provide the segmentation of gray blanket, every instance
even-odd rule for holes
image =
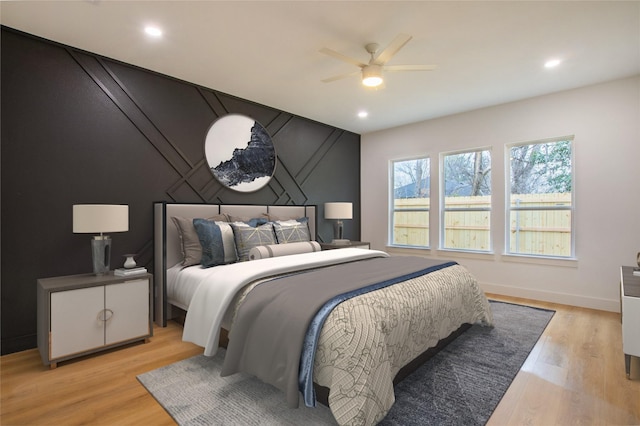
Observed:
[[[417,257],[390,257],[371,259],[329,267],[269,281],[258,286],[249,293],[240,307],[232,329],[221,375],[225,376],[242,371],[253,375],[285,392],[289,406],[297,408],[299,400],[298,378],[300,355],[307,328],[317,311],[331,298],[360,288],[430,268],[443,262]]]

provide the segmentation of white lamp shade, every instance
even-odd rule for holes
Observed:
[[[128,231],[129,221],[129,205],[94,205],[84,204],[82,205],[73,205],[73,233],[99,233],[122,232]]]
[[[327,219],[352,219],[352,203],[348,202],[333,202],[329,203],[324,203],[324,217]]]

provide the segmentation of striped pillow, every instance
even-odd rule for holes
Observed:
[[[252,247],[249,253],[249,260],[253,260],[290,255],[297,254],[321,251],[320,245],[315,241],[307,241],[305,242],[297,242],[286,244],[280,244]]]

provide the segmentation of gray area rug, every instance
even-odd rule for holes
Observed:
[[[380,425],[484,425],[487,421],[554,314],[552,311],[499,302],[491,302],[496,327],[490,328],[474,325],[396,387],[396,402]],[[306,408],[302,402],[300,409],[288,409],[283,393],[251,376],[240,374],[222,378],[219,374],[224,354],[223,350],[210,359],[201,355],[139,375],[138,379],[179,425],[329,425],[336,424],[328,408],[320,405],[316,408]]]

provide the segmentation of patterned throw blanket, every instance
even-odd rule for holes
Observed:
[[[400,300],[392,294],[408,284],[412,289],[416,280],[422,280],[439,272],[423,275],[431,270],[458,268],[466,272],[463,268],[451,264],[436,266],[436,262],[417,257],[394,257],[357,262],[275,280],[260,285],[251,291],[240,308],[234,324],[223,370],[223,375],[246,371],[285,391],[290,406],[298,406],[298,376],[302,344],[309,325],[316,312],[329,300],[349,292],[373,285],[373,292],[350,299],[338,305],[339,309],[348,302],[360,300],[366,296],[372,297],[369,307],[374,308],[391,301],[381,318],[361,314],[361,307],[347,314],[349,318],[338,320],[340,331],[336,333],[335,312],[344,312],[336,308],[330,313],[319,337],[318,357],[312,361],[316,370],[314,377],[319,384],[331,388],[330,405],[336,419],[342,424],[367,424],[381,419],[393,403],[392,374],[394,363],[409,356],[399,368],[465,322],[483,321],[491,324],[489,307],[474,281],[463,280],[463,287],[470,287],[476,301],[474,309],[464,308],[473,313],[449,330],[452,324],[429,324],[436,328],[421,337],[410,333],[423,329],[426,322],[432,323],[431,314],[415,312],[406,309],[416,297],[410,292]],[[413,322],[404,333],[404,339],[417,340],[423,344],[409,346],[422,348],[416,353],[417,348],[389,354],[373,361],[370,356],[387,344],[388,332],[380,330],[408,319]],[[343,371],[341,365],[345,354],[358,354],[349,358],[348,374],[327,378],[325,374]],[[347,336],[346,326],[360,330],[346,342],[340,335]],[[454,290],[453,299],[470,299],[458,290]],[[339,394],[349,387],[347,404]],[[386,368],[373,367],[372,361],[385,364]],[[403,284],[391,285],[407,279]],[[419,305],[418,310],[426,308]]]

